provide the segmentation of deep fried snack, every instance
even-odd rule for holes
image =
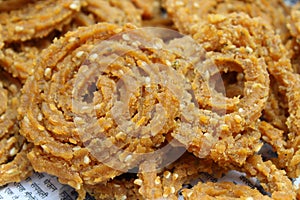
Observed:
[[[91,196],[96,200],[110,200],[121,199],[119,200],[128,199],[142,199],[142,197],[139,193],[138,190],[138,186],[134,184],[134,178],[127,178],[125,174],[111,180],[104,184],[90,185],[84,185],[84,187]]]
[[[139,178],[133,182],[140,187],[139,192],[143,197],[145,199],[161,199],[159,198],[168,199],[178,199],[179,192],[180,192],[184,185],[189,184],[198,179],[201,173],[214,174],[215,177],[221,177],[222,173],[226,173],[224,169],[217,165],[211,160],[207,159],[200,159],[189,153],[185,153],[183,156],[173,163],[165,167],[163,170],[159,171],[155,170],[155,162],[146,161],[146,162],[140,165],[140,171],[138,175]]]
[[[286,42],[290,35],[288,30],[286,26],[287,21],[287,17],[289,14],[289,8],[285,6],[284,2],[280,0],[252,0],[248,1],[242,0],[225,0],[207,1],[195,0],[197,1],[189,0],[165,0],[164,3],[166,9],[173,20],[175,24],[179,30],[185,33],[190,33],[190,27],[194,24],[196,24],[207,17],[208,14],[227,14],[237,12],[244,12],[248,14],[252,17],[261,17],[261,19],[272,25],[276,33],[280,35],[283,42]]]
[[[245,130],[236,135],[226,136],[225,137],[219,136],[222,138],[212,147],[209,157],[220,165],[224,167],[241,166],[245,163],[248,157],[258,152],[261,148],[263,144],[261,140],[260,140],[262,135],[259,129],[256,123],[250,126]]]
[[[10,75],[4,72],[1,68],[0,73],[0,98],[1,102],[0,111],[0,186],[4,185],[11,182],[18,182],[23,180],[32,174],[32,168],[30,163],[26,156],[26,155],[30,149],[31,145],[28,145],[24,137],[19,134],[19,129],[17,119],[17,109],[19,105],[20,93],[21,84],[18,81],[10,77]]]
[[[37,58],[43,49],[44,49],[50,45],[53,37],[47,37],[47,38],[31,40],[29,41],[18,43],[5,44],[2,50],[0,50],[0,65],[8,72],[14,77],[19,78],[23,83],[27,78],[27,77],[33,74]]]
[[[248,158],[247,162],[245,164],[240,170],[245,172],[246,173],[250,176],[255,177],[260,181],[260,183],[264,189],[266,191],[271,193],[272,199],[278,200],[283,199],[295,199],[296,197],[296,192],[291,180],[289,179],[284,170],[280,170],[270,161],[263,162],[262,158],[258,155],[254,155],[254,156]]]
[[[242,56],[246,48],[240,48],[240,55],[230,55],[212,52],[207,54],[207,58],[209,58],[213,61],[205,63],[201,67],[201,71],[190,67],[185,67],[182,63],[178,62],[177,70],[190,79],[195,98],[199,107],[198,109],[183,110],[181,117],[177,121],[178,127],[171,135],[187,147],[187,149],[202,158],[208,156],[213,148],[219,140],[226,140],[225,137],[235,138],[241,131],[245,130],[259,118],[266,102],[269,88],[269,81],[265,63],[261,59],[257,59],[255,56],[247,55],[247,57]],[[230,98],[219,92],[214,88],[223,83],[217,82],[211,77],[216,77],[218,73],[232,71],[240,73],[244,72],[245,82],[243,92],[240,96]],[[249,137],[253,142],[254,146],[259,144],[256,137]],[[241,162],[240,158],[236,157],[237,164]],[[256,147],[252,152],[257,151]],[[213,84],[207,84],[211,82]]]
[[[270,93],[265,107],[262,114],[261,119],[271,124],[275,127],[281,130],[282,130],[286,133],[288,133],[288,129],[286,123],[288,114],[288,110],[287,105],[288,107],[286,96],[285,98],[280,94],[284,91],[281,91],[273,77],[270,74]]]
[[[142,16],[142,11],[135,7],[135,5],[130,1],[132,0],[125,0],[121,1],[115,0],[86,0],[81,9],[82,17],[85,16],[86,20],[93,20],[95,24],[96,23],[101,22],[108,22],[117,24],[122,25],[126,23],[131,23],[137,26],[141,26]]]
[[[266,193],[262,194],[258,190],[249,188],[248,186],[236,185],[232,183],[223,182],[217,183],[209,183],[211,182],[203,183],[199,183],[191,189],[182,189],[183,196],[187,199],[197,199],[201,198],[208,199],[254,199],[289,199],[291,200],[296,198],[296,193],[292,183],[290,179],[286,175],[285,171],[278,169],[271,161],[263,162],[261,157],[258,155],[253,155],[255,156],[249,157],[245,165],[240,168],[235,168],[244,172],[251,177],[255,177],[259,180],[260,184],[263,188]],[[267,195],[270,194],[271,198]]]
[[[54,42],[50,47],[43,51],[35,69],[34,75],[28,78],[23,88],[22,104],[19,112],[22,119],[21,124],[21,134],[36,145],[28,156],[36,171],[49,173],[58,176],[61,182],[69,184],[78,190],[82,199],[84,192],[83,184],[92,185],[104,182],[137,166],[150,155],[160,156],[171,147],[172,139],[170,134],[175,128],[181,100],[191,101],[192,96],[189,92],[191,88],[183,76],[171,67],[170,63],[175,62],[176,59],[182,62],[186,57],[168,50],[163,40],[152,36],[150,30],[145,32],[128,25],[123,28],[112,24],[100,23],[93,26],[83,27],[74,32],[69,32],[62,38]],[[152,33],[167,37],[165,30],[152,31]]]
[[[293,173],[289,171],[292,170],[288,167],[294,152],[294,150],[290,148],[288,148],[288,143],[287,145],[286,137],[283,130],[276,128],[271,124],[264,121],[262,121],[258,123],[258,128],[262,134],[262,138],[264,141],[272,146],[277,155],[277,158],[272,159],[272,162],[280,169],[286,169],[286,170],[288,174]]]
[[[251,188],[248,186],[241,185],[237,185],[231,182],[219,182],[215,183],[211,182],[204,183],[200,182],[191,189],[186,189],[186,188],[182,190],[182,194],[186,200],[191,199],[191,200],[196,199],[215,200],[213,199],[222,200],[226,200],[231,199],[229,200],[240,199],[246,200],[255,199],[269,200],[273,199],[269,197],[260,193],[258,190]]]
[[[30,3],[18,10],[14,10],[10,12],[4,12],[0,14],[0,23],[2,26],[2,33],[4,42],[24,41],[35,38],[40,38],[46,36],[54,30],[58,30],[62,28],[65,24],[69,23],[75,13],[79,11],[81,5],[79,0],[52,0],[48,1],[37,1],[31,5]]]
[[[74,121],[79,120],[72,113],[72,88],[75,82],[73,77],[78,71],[80,66],[86,67],[88,66],[83,64],[94,45],[114,35],[119,31],[124,31],[129,28],[122,29],[115,25],[102,24],[80,30],[67,33],[64,38],[58,40],[45,51],[43,53],[38,61],[37,67],[33,76],[28,79],[23,89],[23,93],[21,105],[19,112],[22,119],[21,126],[21,132],[28,140],[37,146],[30,152],[28,156],[35,170],[49,173],[58,176],[60,181],[70,185],[79,191],[79,199],[83,199],[85,195],[85,191],[82,187],[83,183],[92,185],[98,183],[103,182],[120,174],[121,173],[103,164],[90,153],[88,148],[82,143],[90,141],[88,137],[94,138],[91,135],[85,138],[77,127]]]
[[[297,143],[295,137],[300,132],[299,121],[300,117],[298,114],[300,98],[299,92],[300,88],[299,75],[294,73],[289,57],[288,52],[282,44],[279,37],[274,34],[270,27],[262,22],[257,18],[251,18],[244,14],[236,14],[235,13],[228,15],[208,15],[208,22],[199,23],[192,28],[193,37],[200,43],[202,43],[204,48],[208,51],[214,51],[226,53],[230,52],[234,53],[238,52],[240,53],[243,51],[236,51],[244,48],[246,53],[254,55],[258,57],[263,57],[267,64],[267,69],[280,89],[280,95],[284,96],[284,97],[288,103],[288,111],[289,115],[286,122],[289,132],[289,139],[294,143],[290,145],[295,148],[295,152],[298,151]],[[295,156],[295,161],[293,165],[296,166],[298,162]]]

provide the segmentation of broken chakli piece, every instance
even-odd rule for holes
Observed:
[[[17,119],[17,109],[20,103],[21,85],[19,81],[13,78],[6,72],[1,69],[0,72],[0,98],[1,102],[0,111],[0,156],[0,186],[13,182],[19,182],[30,176],[34,172],[29,161],[27,158],[27,153],[31,150],[32,145],[27,142],[24,137],[20,135],[19,131],[19,127]]]

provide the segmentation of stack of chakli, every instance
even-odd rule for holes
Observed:
[[[84,199],[87,193],[98,199],[177,199],[181,196],[185,199],[300,199],[300,192],[291,180],[300,176],[300,77],[299,73],[300,21],[299,4],[290,7],[280,0],[215,0],[211,1],[199,0],[57,0],[0,0],[0,155],[0,185],[24,180],[34,172],[42,172],[56,176],[61,183],[71,185],[78,193],[78,199]],[[230,182],[201,182],[201,175],[210,174],[219,178],[231,170],[237,170],[257,179],[260,183],[258,187],[238,186]],[[266,146],[271,146],[274,156],[265,155],[262,150]]]

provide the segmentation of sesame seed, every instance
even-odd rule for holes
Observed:
[[[176,192],[175,187],[172,186],[171,189],[171,193],[174,194]]]
[[[81,58],[84,53],[84,51],[79,51],[76,53],[76,57],[80,58],[80,56]]]
[[[14,93],[16,93],[18,90],[16,85],[15,84],[12,84],[8,87],[10,88],[8,89]]]
[[[9,155],[12,156],[16,155],[17,154],[17,150],[14,146],[9,152]]]
[[[151,79],[149,78],[151,77],[145,77],[145,80],[146,84],[150,84]]]
[[[200,6],[198,2],[195,2],[193,3],[194,7],[199,8]]]
[[[141,186],[143,182],[141,179],[135,179],[134,181],[134,185],[135,184],[139,186]]]
[[[28,117],[26,116],[25,115],[23,119],[26,124],[29,124],[30,122]]]
[[[235,114],[234,119],[237,123],[240,123],[242,120],[241,116],[237,115],[236,116]]]
[[[175,4],[177,6],[183,6],[184,4],[184,2],[180,1],[176,1]]]
[[[10,143],[14,141],[15,139],[15,137],[12,137],[8,139],[6,143]]]
[[[48,147],[45,145],[41,145],[41,146],[46,153],[49,153],[50,152]]]
[[[22,26],[17,25],[16,27],[15,25],[15,30],[16,32],[20,32],[24,30],[24,27]]]
[[[132,159],[132,155],[127,155],[124,161],[127,162],[131,160]]]
[[[126,200],[128,198],[126,197],[128,196],[124,195],[122,196],[121,196],[120,200]]]
[[[164,172],[164,177],[167,179],[169,179],[171,175],[171,172],[167,171]]]
[[[98,57],[98,54],[94,53],[95,54],[90,55],[89,58],[91,61],[95,61]]]
[[[77,151],[81,149],[81,147],[79,146],[75,146],[77,147],[73,147],[73,151]]]
[[[165,61],[167,66],[171,66],[173,64],[168,60]]]
[[[71,42],[69,43],[74,42],[76,41],[76,38],[74,37],[70,37],[72,38],[69,38],[68,42]]]
[[[23,147],[22,145],[22,150],[25,150],[23,151],[27,150],[28,145],[26,144],[28,143],[24,143]]]
[[[156,177],[154,182],[155,182],[156,185],[159,185],[161,183],[160,178],[161,177]]]
[[[70,5],[69,8],[73,10],[79,11],[80,9],[80,2],[78,0],[74,0]]]
[[[84,157],[84,162],[85,164],[89,164],[91,160],[90,159],[86,154]]]
[[[127,34],[123,34],[122,37],[123,40],[128,41],[130,40],[130,38]]]
[[[246,49],[247,54],[248,53],[252,53],[253,51],[253,49],[251,47],[247,46]]]
[[[229,129],[228,125],[224,124],[221,125],[221,130],[225,131],[229,131]]]
[[[40,112],[37,117],[38,121],[42,121],[43,120],[43,116]]]
[[[173,180],[177,180],[179,176],[177,173],[174,173],[173,176]]]
[[[14,169],[9,169],[11,170],[7,170],[6,173],[8,174],[12,174],[16,172],[16,170]]]
[[[52,73],[52,69],[50,68],[46,68],[44,72],[44,76],[49,79],[50,78]]]
[[[44,131],[45,129],[45,127],[39,124],[37,127],[40,131]]]

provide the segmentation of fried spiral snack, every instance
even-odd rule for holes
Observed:
[[[213,1],[197,0],[164,0],[164,5],[169,14],[173,19],[175,24],[180,31],[185,33],[189,33],[191,25],[196,24],[202,21],[203,19],[206,20],[207,15],[212,14],[228,14],[236,12],[242,12],[246,13],[252,17],[261,17],[264,21],[273,26],[276,32],[280,35],[283,42],[286,42],[290,36],[290,34],[286,26],[287,22],[287,17],[290,12],[289,8],[285,5],[283,1],[279,0],[272,0],[268,1],[262,0],[217,0]]]
[[[296,195],[292,183],[286,175],[284,171],[278,169],[270,162],[272,161],[263,162],[260,156],[257,155],[247,158],[247,163],[240,168],[224,168],[209,159],[200,159],[188,153],[182,156],[181,158],[165,168],[160,173],[148,169],[150,168],[155,169],[155,163],[150,160],[140,165],[140,172],[138,175],[139,178],[134,181],[135,184],[140,186],[139,192],[143,197],[145,199],[159,199],[164,198],[177,200],[180,192],[187,199],[196,199],[200,198],[215,199],[245,199],[249,198],[268,199],[294,199]],[[237,185],[233,183],[221,182],[216,183],[215,181],[230,169],[237,169],[244,172],[251,177],[257,177],[265,192],[263,195],[256,187],[256,183],[251,189],[249,186]],[[201,183],[203,176],[201,179],[202,173],[213,174],[213,177],[207,178],[209,182]],[[185,187],[185,185],[190,185],[189,187]],[[271,194],[271,198],[267,196]],[[197,184],[193,187],[196,182]]]
[[[140,10],[129,0],[120,1],[116,0],[86,0],[83,4],[80,13],[75,16],[75,21],[79,22],[79,24],[83,24],[85,25],[90,24],[94,24],[100,22],[107,22],[122,25],[127,23],[131,23],[137,26],[141,26],[142,20],[142,11]]]
[[[239,37],[239,33],[245,35],[245,43],[252,39],[247,31],[241,27],[241,29],[230,31],[230,29],[221,29],[228,22],[239,19],[242,21],[251,21],[252,19],[245,15],[241,15],[232,14],[232,15],[220,17],[220,28],[217,20],[213,21],[212,15],[210,22],[205,22],[194,27],[196,32],[193,36],[197,42],[203,46],[205,50],[210,51],[207,55],[217,67],[216,71],[208,67],[212,65],[203,65],[202,70],[208,72],[206,83],[213,79],[215,73],[231,71],[241,73],[245,80],[243,93],[236,97],[230,98],[225,96],[214,88],[214,83],[209,86],[207,84],[199,83],[200,77],[187,70],[184,67],[176,69],[195,78],[190,80],[198,105],[203,108],[198,114],[196,109],[189,112],[195,112],[195,121],[190,117],[191,121],[185,120],[189,124],[200,127],[199,129],[194,129],[187,124],[178,122],[179,126],[178,131],[172,135],[186,146],[190,151],[194,152],[197,156],[202,157],[208,156],[212,148],[216,142],[240,133],[252,124],[259,118],[267,100],[269,92],[269,82],[268,73],[263,59],[259,59],[254,55],[249,55],[249,46],[242,46],[243,42],[238,47],[238,41],[243,41]],[[202,131],[207,134],[200,137],[195,134]],[[221,33],[216,35],[217,30]],[[233,35],[233,31],[238,33]]]
[[[207,51],[221,52],[226,54],[231,53],[234,55],[237,53],[243,55],[253,55],[257,57],[263,57],[266,63],[268,71],[278,86],[280,94],[286,98],[289,116],[287,117],[286,124],[290,133],[288,137],[292,139],[287,143],[295,142],[288,147],[293,146],[297,152],[299,148],[295,144],[298,139],[293,139],[299,132],[299,117],[297,114],[299,107],[295,106],[299,103],[300,98],[298,94],[300,85],[299,79],[299,75],[294,73],[287,51],[281,42],[279,37],[274,34],[270,27],[257,19],[253,18],[241,13],[239,14],[234,13],[229,15],[209,15],[206,22],[195,24],[191,32],[195,40],[202,44]],[[291,162],[290,166],[296,166],[298,162],[295,156],[295,162]],[[288,174],[294,177],[298,175]],[[292,172],[296,170],[288,170]],[[217,32],[219,34],[213,34]]]
[[[73,15],[80,10],[80,0],[65,0],[55,1],[49,0],[51,1],[37,1],[33,3],[29,3],[25,6],[17,10],[14,10],[10,12],[2,12],[0,15],[0,24],[2,25],[2,29],[3,40],[6,42],[23,41],[35,38],[40,38],[46,36],[55,29],[60,30],[65,24],[69,23]],[[34,9],[31,8],[34,7]]]
[[[69,23],[80,8],[80,1],[76,0],[48,1],[43,0],[39,1],[25,1],[22,6],[10,11],[0,13],[1,34],[4,45],[0,52],[0,63],[6,71],[10,73],[15,77],[20,78],[24,82],[28,76],[32,74],[36,59],[42,50],[50,44],[55,36],[53,36],[55,31],[62,31],[63,27]],[[9,1],[9,2],[13,3],[13,1]]]
[[[220,177],[226,171],[209,159],[200,159],[189,153],[185,153],[185,154],[173,163],[167,166],[160,171],[154,171],[155,167],[155,162],[151,162],[151,160],[146,161],[140,165],[140,171],[137,179],[135,179],[134,183],[139,186],[139,193],[142,195],[143,199],[178,199],[180,193],[184,185],[189,184],[198,179],[201,175],[205,173],[210,174],[214,174],[215,177]]]
[[[94,199],[99,200],[105,200],[126,199],[143,199],[142,195],[139,194],[138,190],[138,186],[133,183],[135,179],[130,177],[130,174],[128,175],[129,177],[126,177],[127,174],[114,178],[113,180],[112,180],[104,184],[90,185],[86,185],[84,186],[87,191],[92,195]]]
[[[172,147],[173,140],[170,133],[177,127],[175,119],[179,116],[180,102],[194,104],[190,91],[191,87],[185,79],[183,74],[179,73],[170,65],[177,60],[187,65],[191,65],[190,60],[186,60],[191,53],[201,56],[204,52],[200,50],[195,50],[179,54],[168,49],[164,41],[172,39],[174,32],[166,35],[165,30],[153,31],[154,35],[164,36],[164,40],[158,37],[151,37],[151,29],[145,32],[130,26],[121,27],[111,24],[101,23],[96,25],[84,28],[80,28],[76,31],[67,33],[64,37],[58,40],[43,52],[37,63],[34,75],[28,78],[23,89],[22,104],[19,110],[22,120],[21,125],[22,129],[21,133],[35,146],[28,156],[36,171],[45,172],[58,176],[60,181],[70,185],[80,192],[80,199],[84,194],[83,185],[93,185],[104,182],[139,165],[142,161],[153,155],[160,157]],[[192,40],[183,37],[179,42]]]
[[[5,72],[1,68],[0,73],[0,98],[1,102],[0,111],[0,173],[0,186],[13,182],[19,182],[31,175],[33,171],[30,163],[27,158],[27,154],[31,148],[31,145],[27,143],[24,137],[19,134],[19,128],[17,120],[17,109],[19,105],[20,91],[21,86],[19,82],[11,77]]]
[[[32,40],[20,43],[6,44],[0,53],[0,63],[2,67],[14,77],[19,78],[23,83],[27,78],[28,76],[33,74],[34,72],[34,67],[36,63],[36,59],[43,49],[44,49],[50,45],[52,40],[52,37],[46,37],[48,38],[38,39]],[[38,45],[35,44],[38,43]]]

